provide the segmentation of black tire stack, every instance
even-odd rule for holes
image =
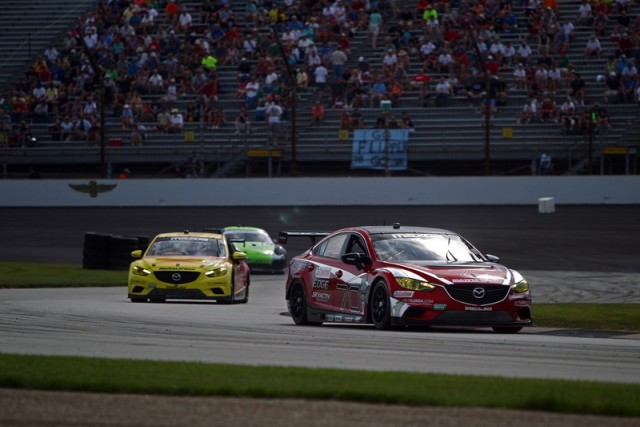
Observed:
[[[103,233],[87,232],[85,235],[83,253],[83,268],[88,269],[121,270],[127,270],[133,260],[131,256],[131,252],[139,249],[145,251],[149,243],[149,238],[144,236],[131,236],[115,235]]]

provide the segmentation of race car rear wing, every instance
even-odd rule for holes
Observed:
[[[312,244],[316,243],[318,238],[322,238],[327,236],[332,233],[327,232],[305,231],[280,231],[279,233],[278,242],[281,244],[286,244],[289,237],[306,237],[310,239]]]

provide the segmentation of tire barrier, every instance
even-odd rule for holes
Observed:
[[[133,236],[115,235],[103,233],[87,232],[85,235],[83,253],[83,268],[88,269],[123,270],[127,270],[133,260],[131,256],[131,252],[139,249],[145,251],[149,243],[149,238],[145,236]]]

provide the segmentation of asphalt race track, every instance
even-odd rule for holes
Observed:
[[[330,325],[319,327],[298,327],[285,314],[283,275],[253,275],[250,302],[245,305],[226,306],[200,302],[170,302],[163,304],[132,304],[126,298],[126,288],[0,290],[0,340],[2,353],[53,354],[255,364],[409,371],[626,382],[640,383],[640,335],[529,328],[516,335],[499,335],[487,329],[430,329],[379,331],[370,326]],[[537,207],[383,207],[254,208],[16,209],[2,209],[0,260],[80,263],[84,233],[90,231],[149,236],[159,232],[240,224],[261,226],[274,235],[280,230],[331,230],[352,224],[401,223],[450,228],[466,236],[483,251],[500,256],[505,264],[521,270],[532,284],[533,302],[640,302],[640,257],[636,256],[640,241],[640,206],[558,206],[555,214],[537,214]],[[288,248],[293,253],[303,249],[306,241]]]

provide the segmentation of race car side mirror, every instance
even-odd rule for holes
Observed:
[[[491,262],[495,263],[499,263],[500,262],[500,258],[497,256],[489,254],[485,254],[485,257]]]
[[[245,253],[244,252],[236,251],[232,253],[232,260],[235,261],[241,261],[246,259],[247,257]]]
[[[372,265],[372,260],[368,255],[361,253],[349,253],[342,255],[341,259],[343,263],[356,266],[359,269],[363,269],[367,265]]]
[[[135,259],[138,259],[142,257],[142,250],[135,250],[131,252],[131,257]]]

